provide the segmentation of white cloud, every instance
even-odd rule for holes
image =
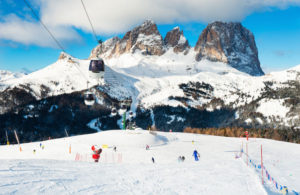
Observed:
[[[84,0],[85,4],[98,35],[108,35],[125,32],[134,26],[141,23],[146,19],[152,19],[159,24],[171,24],[181,22],[199,21],[200,22],[211,22],[216,20],[227,21],[240,21],[248,15],[256,11],[260,11],[272,7],[284,8],[291,5],[300,5],[300,0],[183,0],[91,0]],[[51,27],[51,31],[61,40],[67,40],[78,39],[78,36],[72,27],[81,29],[87,32],[91,32],[89,24],[81,4],[80,0],[32,0],[35,6],[40,7],[40,12],[42,20]],[[0,39],[7,39],[27,44],[34,44],[44,46],[53,45],[54,42],[50,39],[44,29],[37,23],[27,21],[23,21],[15,16],[8,16],[0,25]]]
[[[103,0],[99,1],[93,0],[84,0],[87,9],[98,34],[106,34],[123,32],[127,30],[131,27],[140,23],[146,19],[152,19],[156,22],[161,24],[163,23],[186,22],[192,21],[211,22],[216,20],[227,21],[240,21],[252,12],[271,7],[278,7],[282,8],[291,5],[300,5],[300,0],[184,0]],[[43,19],[48,22],[54,24],[69,25],[78,27],[87,31],[90,31],[90,27],[82,7],[80,0],[43,0],[41,7],[41,11]]]
[[[54,41],[47,32],[41,25],[41,23],[24,20],[13,14],[10,15],[6,16],[0,24],[0,39],[11,40],[11,41],[21,43],[25,45],[36,45],[44,47],[53,47],[58,48]],[[48,27],[49,29],[59,41],[66,43],[67,42],[75,40],[81,40],[80,36],[73,29],[62,26],[55,26],[49,25]]]

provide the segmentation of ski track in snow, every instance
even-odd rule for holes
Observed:
[[[235,152],[240,149],[242,139],[180,133],[168,133],[158,132],[156,136],[142,130],[130,131],[117,131],[108,131],[87,135],[44,141],[45,150],[39,147],[40,142],[30,143],[21,145],[23,151],[20,153],[18,145],[0,146],[0,194],[137,194],[256,194],[276,194],[272,189],[262,185],[258,173],[249,167],[240,159],[235,159]],[[256,160],[260,160],[260,143],[265,146],[264,157],[265,165],[270,171],[281,183],[299,191],[300,173],[300,158],[290,158],[289,161],[280,160],[275,167],[271,165],[280,157],[291,156],[299,156],[300,152],[300,145],[261,139],[253,139],[249,144],[249,155]],[[92,163],[90,146],[94,144],[101,146],[106,143],[109,148],[104,148],[99,163]],[[195,162],[192,156],[194,148],[198,150],[201,156],[200,161]],[[74,161],[77,153],[89,156],[83,161]],[[180,163],[176,160],[181,155],[185,156],[185,162]],[[113,145],[117,145],[117,152],[112,151]],[[145,150],[146,143],[150,145],[150,150]],[[118,162],[117,155],[122,155],[122,160]],[[72,153],[68,154],[70,143],[72,147]],[[155,158],[156,164],[151,163],[151,157]],[[293,172],[293,177],[288,176],[289,172]],[[35,148],[37,153],[32,153]]]

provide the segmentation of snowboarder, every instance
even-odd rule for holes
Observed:
[[[152,158],[152,162],[155,163],[155,160],[153,156]]]
[[[199,161],[200,155],[196,149],[195,149],[193,153],[193,155],[195,159],[195,161]]]
[[[146,145],[146,150],[149,150],[150,149],[149,145]]]
[[[98,149],[93,145],[91,149],[92,149],[93,153],[92,157],[96,163],[97,162],[98,162],[100,158],[100,153],[101,155],[102,149],[100,148]]]

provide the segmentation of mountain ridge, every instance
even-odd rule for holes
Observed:
[[[168,50],[173,50],[176,54],[183,53],[186,55],[193,49],[196,53],[192,58],[198,61],[205,59],[212,61],[222,62],[227,64],[238,70],[254,76],[259,76],[264,75],[264,73],[260,66],[254,35],[240,23],[227,22],[215,22],[211,23],[202,31],[194,48],[190,46],[188,41],[178,26],[169,31],[163,39],[154,21],[148,20],[141,25],[128,32],[120,39],[116,37],[109,39],[102,44],[94,48],[91,53],[89,59],[97,57],[101,57],[105,59],[116,58],[122,55],[122,54],[139,52],[146,56],[151,55],[161,56],[168,52]]]

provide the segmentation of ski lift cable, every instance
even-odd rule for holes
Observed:
[[[65,52],[64,48],[62,46],[59,42],[47,27],[36,13],[28,2],[27,0],[23,0],[24,2],[31,11],[32,13],[36,18],[42,25],[52,38],[56,43],[61,50]]]
[[[91,27],[94,37],[97,42],[101,44],[103,42],[100,40],[98,40],[94,27],[89,16],[84,3],[83,0],[81,0],[81,2],[87,17]]]
[[[32,13],[36,18],[42,25],[46,30],[52,38],[56,43],[61,50],[66,53],[65,49],[62,46],[59,42],[47,27],[36,13],[33,9],[31,5],[29,4],[27,0],[23,0],[24,2],[31,11]],[[75,65],[75,66],[82,75],[88,82],[89,80],[86,76],[80,69],[77,64],[76,62]]]

